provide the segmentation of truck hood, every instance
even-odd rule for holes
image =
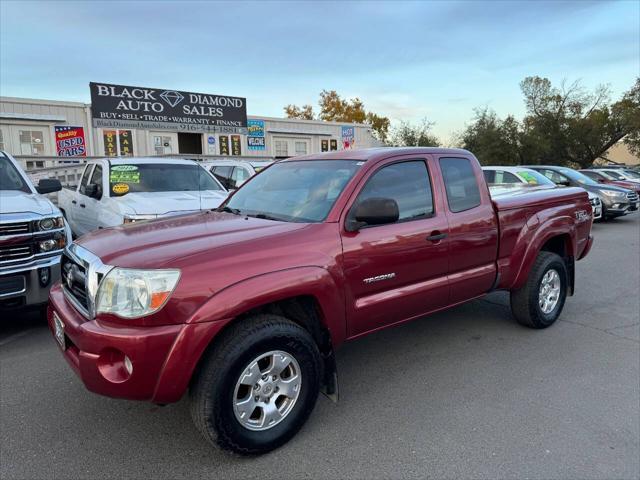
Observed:
[[[28,212],[41,215],[49,215],[58,211],[47,198],[39,194],[10,190],[2,190],[0,193],[0,204],[2,213],[19,213]]]
[[[213,258],[228,258],[234,255],[268,251],[271,245],[281,246],[285,244],[290,233],[308,227],[308,224],[280,222],[222,213],[208,211],[200,213],[179,216],[147,222],[130,224],[96,231],[82,237],[77,243],[101,258],[102,262],[110,265],[133,268],[181,268],[186,265],[200,264],[209,261]]]
[[[117,201],[123,208],[123,213],[132,213],[142,215],[168,215],[212,209],[218,207],[227,197],[227,192],[209,191],[177,191],[175,192],[145,192],[129,193],[121,197],[117,197]]]

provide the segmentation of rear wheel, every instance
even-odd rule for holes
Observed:
[[[263,453],[279,447],[295,435],[307,419],[314,407],[318,395],[322,369],[320,353],[311,335],[300,326],[282,317],[274,315],[258,315],[239,323],[226,332],[213,350],[209,352],[192,385],[190,392],[191,411],[194,422],[203,435],[217,447],[243,454]]]
[[[566,264],[560,256],[551,252],[541,251],[538,256],[532,268],[526,283],[522,288],[511,292],[511,306],[512,312],[517,321],[523,325],[533,328],[545,328],[553,324],[559,316],[563,308],[566,299],[568,288],[568,273]]]

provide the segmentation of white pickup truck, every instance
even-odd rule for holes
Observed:
[[[79,185],[74,189],[63,189],[58,195],[58,205],[63,212],[75,236],[80,236],[97,229],[209,209],[218,207],[226,198],[228,193],[212,174],[195,161],[183,159],[151,158],[128,158],[101,159],[89,161],[84,170]]]
[[[17,307],[38,306],[42,308],[46,305],[51,284],[60,278],[60,260],[63,249],[71,240],[71,233],[60,212],[43,194],[52,193],[61,190],[60,181],[53,179],[42,179],[36,188],[12,156],[0,150],[0,313],[12,310]]]

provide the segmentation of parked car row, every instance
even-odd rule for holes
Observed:
[[[541,187],[558,186],[570,186],[583,188],[588,192],[594,213],[594,219],[610,219],[628,214],[638,210],[640,206],[640,174],[631,170],[602,168],[587,169],[578,171],[567,167],[543,165],[531,165],[515,167],[493,166],[483,167],[487,181],[493,194],[503,195],[519,185],[527,184]]]

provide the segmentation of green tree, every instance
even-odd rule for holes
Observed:
[[[635,85],[618,101],[611,104],[609,87],[599,86],[592,92],[587,92],[577,80],[568,86],[564,81],[560,87],[554,87],[548,79],[537,77],[527,77],[521,83],[521,88],[524,95],[527,114],[523,121],[522,135],[528,140],[521,145],[523,156],[530,158],[531,163],[571,164],[584,168],[589,167],[610,148],[625,137],[628,145],[637,150],[640,127],[640,79],[636,80]],[[525,143],[530,148],[529,152],[524,150]]]
[[[480,161],[485,164],[507,165],[514,164],[544,164],[567,165],[588,169],[597,158],[604,158],[606,151],[622,139],[636,153],[640,152],[640,79],[636,80],[635,85],[617,101],[611,104],[609,87],[601,86],[591,92],[584,89],[578,81],[568,84],[564,82],[558,87],[554,87],[548,79],[539,77],[527,77],[520,84],[523,93],[526,110],[526,116],[519,123],[512,115],[501,120],[493,111],[486,109],[477,109],[473,120],[460,135],[460,145],[476,154]]]
[[[315,117],[312,105],[304,105],[300,107],[290,104],[283,108],[287,117],[287,118],[291,118],[307,120],[313,120]]]
[[[362,101],[358,97],[348,100],[343,98],[334,90],[322,90],[319,101],[320,111],[317,118],[324,121],[342,122],[364,124],[370,125],[375,136],[382,142],[386,142],[388,138],[390,121],[387,117],[381,116],[371,112],[367,112]],[[305,105],[301,107],[294,105],[288,105],[283,109],[288,118],[297,118],[310,120],[316,118],[313,109],[311,105]]]
[[[480,162],[484,165],[514,165],[524,163],[520,153],[520,125],[514,117],[509,116],[504,120],[500,119],[493,110],[485,107],[474,110],[474,117],[472,122],[466,126],[460,136],[460,142],[462,147],[474,153]]]
[[[440,140],[431,132],[434,122],[430,122],[425,118],[417,124],[413,124],[409,122],[402,121],[394,128],[391,136],[392,144],[395,146],[440,146]]]

